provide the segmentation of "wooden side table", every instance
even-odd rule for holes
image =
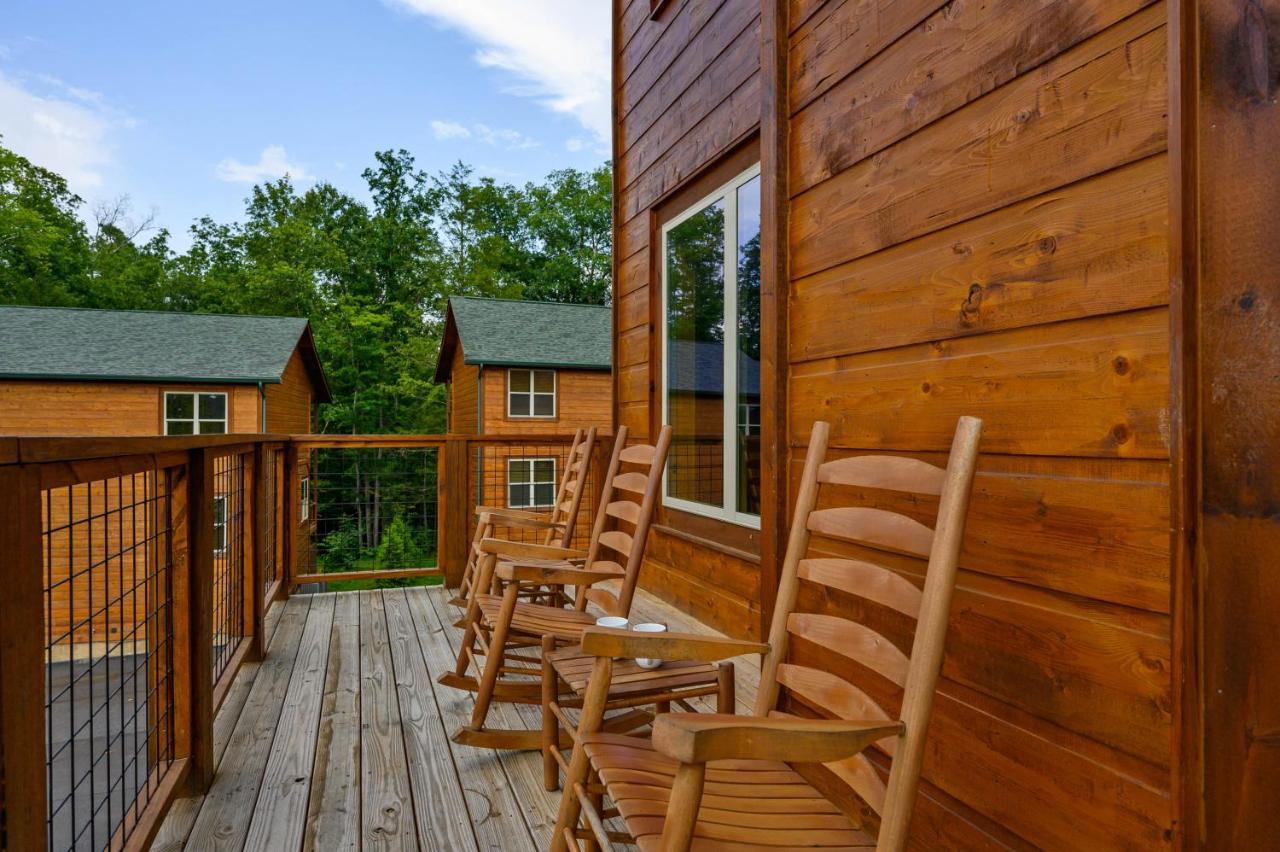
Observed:
[[[693,712],[697,709],[688,703],[691,698],[717,695],[716,710],[721,713],[735,713],[734,665],[730,660],[714,664],[682,661],[667,662],[655,669],[642,668],[633,660],[615,660],[606,711],[627,709],[631,711],[606,719],[604,730],[616,733],[631,731],[651,721],[656,713],[669,712],[673,703]],[[566,708],[580,709],[595,658],[582,652],[580,644],[556,648],[554,637],[545,637],[543,643],[542,689],[542,742],[545,788],[551,792],[560,788],[560,773],[567,770],[567,762],[560,748],[560,731],[567,733],[571,748],[576,739],[576,723],[565,713]],[[648,706],[654,707],[653,713],[643,709]]]

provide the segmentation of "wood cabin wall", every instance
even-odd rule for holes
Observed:
[[[656,433],[662,408],[655,388],[662,387],[657,365],[657,293],[654,289],[657,212],[662,203],[758,131],[761,97],[759,3],[747,2],[672,2],[651,22],[649,0],[614,0],[615,26],[614,160],[615,210],[615,422],[628,427],[636,441],[650,441]],[[759,534],[661,507],[649,536],[640,585],[723,631],[744,636],[760,635]],[[748,152],[746,166],[759,158]]]
[[[186,391],[224,393],[228,395],[228,427],[231,432],[260,433],[259,396],[256,386],[234,385],[208,385],[57,381],[0,381],[0,435],[22,435],[105,436],[122,437],[163,435],[163,400],[165,391]]]
[[[597,457],[608,451],[600,445],[611,443],[612,379],[609,370],[557,370],[557,412],[554,418],[511,418],[507,416],[507,367],[489,366],[478,371],[484,410],[482,434],[497,436],[571,435],[577,429],[597,428]],[[518,446],[495,444],[477,450],[484,480],[476,499],[483,504],[507,506],[507,458],[532,457],[553,457],[557,459],[556,472],[557,480],[562,477],[569,444],[539,445],[530,443],[529,452],[522,452]],[[575,546],[585,547],[589,540],[593,519],[591,512],[593,504],[589,499],[584,501],[576,522],[572,540]],[[500,538],[541,543],[544,534],[510,529],[498,530]],[[591,488],[598,488],[598,483],[592,481]]]
[[[480,434],[478,398],[480,391],[481,368],[476,365],[465,364],[461,346],[456,346],[453,353],[449,392],[449,411],[448,432],[452,434]]]
[[[788,228],[784,352],[778,352],[789,450],[779,473],[795,481],[813,420],[831,420],[834,453],[887,452],[942,461],[958,416],[973,414],[986,420],[980,467],[913,833],[915,848],[1164,848],[1173,838],[1169,444],[1168,99],[1166,5],[1142,0],[902,0],[895,2],[781,0],[779,80],[760,80],[756,3],[674,1],[652,22],[647,0],[615,0],[617,420],[644,436],[656,425],[659,411],[653,237],[656,207],[751,134],[771,91],[781,91],[783,217]],[[641,583],[723,629],[734,631],[754,616],[762,594],[757,566],[669,533],[656,527]],[[905,646],[910,625],[856,599],[804,589],[804,605],[853,613]],[[864,553],[918,581],[924,566],[913,558]],[[801,644],[796,657],[831,669],[852,664]],[[933,507],[868,493],[874,502],[925,517]],[[872,695],[894,710],[900,697],[864,676]],[[818,540],[818,550],[851,552]]]
[[[280,383],[264,385],[266,407],[266,432],[277,434],[306,434],[314,431],[313,412],[314,394],[312,384],[300,351],[296,350],[288,361]]]

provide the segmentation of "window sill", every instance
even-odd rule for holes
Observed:
[[[751,564],[760,564],[760,530],[738,525],[726,520],[694,514],[664,505],[659,516],[655,521],[654,528],[666,534],[696,546],[713,550]]]

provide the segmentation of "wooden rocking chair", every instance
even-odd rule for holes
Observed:
[[[670,442],[671,428],[664,426],[655,445],[626,446],[628,430],[620,426],[608,470],[605,476],[587,551],[486,539],[478,544],[482,556],[464,623],[465,633],[454,670],[437,679],[441,684],[477,692],[471,723],[458,731],[452,739],[461,744],[508,749],[540,749],[542,730],[501,730],[484,727],[492,701],[540,704],[542,695],[542,646],[544,636],[563,644],[578,643],[584,629],[595,624],[596,616],[585,611],[590,601],[607,615],[629,615]],[[522,593],[551,586],[578,588],[570,608],[521,600]],[[593,585],[607,581],[621,581],[617,593]],[[473,664],[481,674],[478,679],[466,673]],[[502,589],[501,595],[485,592],[496,584]]]
[[[645,852],[699,850],[762,850],[799,847],[904,849],[923,758],[924,741],[942,661],[945,635],[982,423],[966,416],[959,421],[946,470],[907,457],[861,456],[824,463],[830,426],[815,423],[799,489],[768,644],[692,635],[631,633],[594,627],[584,632],[583,649],[595,658],[551,849],[607,848],[615,840],[638,845]],[[603,732],[601,720],[615,657],[714,661],[748,653],[765,655],[754,716],[676,713],[657,716],[650,741]],[[878,633],[848,619],[797,611],[800,580],[852,594],[917,620],[910,659]],[[820,485],[894,490],[941,496],[936,530],[896,513],[869,507],[816,508]],[[857,663],[904,690],[900,713],[892,717],[859,688],[828,670],[786,662],[791,636]],[[805,558],[811,534],[929,558],[923,591],[895,572],[870,562],[841,558]],[[837,804],[811,783],[817,763],[830,770],[822,788],[841,782],[881,819],[877,838],[864,831],[860,807]],[[793,700],[835,718],[803,718],[784,712],[779,688],[786,687]],[[892,760],[887,786],[862,752],[876,742]],[[609,832],[603,820],[620,814],[628,832]],[[603,792],[616,804],[617,811],[600,811]]]
[[[588,477],[597,431],[595,427],[587,429],[577,429],[565,458],[564,469],[550,513],[509,508],[477,505],[475,509],[476,530],[468,554],[457,596],[449,601],[453,605],[466,608],[472,591],[480,555],[479,544],[485,538],[492,538],[497,528],[519,528],[545,531],[542,544],[568,548],[571,542],[585,491],[584,485]]]

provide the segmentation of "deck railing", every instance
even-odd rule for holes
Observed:
[[[0,438],[0,850],[145,849],[175,797],[202,793],[213,780],[213,717],[242,664],[262,657],[265,614],[272,603],[309,583],[457,580],[465,562],[476,503],[537,507],[561,472],[571,436],[299,436],[257,435],[156,438]],[[593,507],[585,501],[575,543],[583,544]],[[607,454],[597,452],[587,489],[592,492]]]

